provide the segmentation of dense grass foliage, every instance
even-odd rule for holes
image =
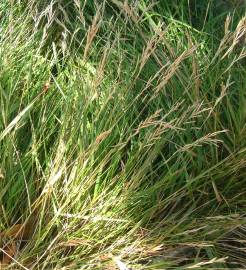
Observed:
[[[0,2],[0,253],[0,269],[194,269],[222,269],[246,267],[245,238],[246,183],[245,156],[246,149],[245,102],[246,77],[245,58],[246,22],[244,1],[223,0],[199,1],[129,1],[111,0],[105,1],[65,0],[55,1],[13,0]]]

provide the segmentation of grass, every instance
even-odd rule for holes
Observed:
[[[160,1],[154,4],[150,1],[39,1],[13,1],[1,2],[0,53],[0,231],[1,269],[222,269],[246,267],[245,254],[245,197],[246,193],[245,168],[245,115],[245,54],[245,9],[242,1]]]

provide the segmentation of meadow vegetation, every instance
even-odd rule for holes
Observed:
[[[87,0],[12,0],[0,2],[0,247],[0,269],[89,269],[93,270],[128,269],[245,269],[246,265],[246,123],[246,45],[246,28],[245,1],[221,0],[124,1],[116,0],[99,1]]]

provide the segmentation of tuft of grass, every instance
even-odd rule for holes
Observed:
[[[245,9],[232,1],[161,1],[154,3],[150,1],[120,1],[116,0],[100,1],[13,1],[0,3],[0,15],[2,19],[0,30],[0,254],[1,268],[6,269],[226,269],[234,267],[245,267],[245,195],[246,191],[245,170],[245,78]],[[218,2],[223,5],[224,11],[220,11]],[[28,230],[28,238],[23,232]]]

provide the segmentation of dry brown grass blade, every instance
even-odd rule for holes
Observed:
[[[8,265],[12,262],[12,258],[17,254],[17,247],[15,243],[14,242],[7,245],[7,246],[3,248],[4,252],[2,259],[0,263],[0,268],[1,270],[3,265],[3,267]]]
[[[29,223],[27,224],[16,224],[11,227],[0,233],[0,237],[3,238],[8,238],[21,240],[25,239],[29,239],[31,235],[32,231],[31,230],[31,224]]]
[[[6,245],[0,249],[2,254],[2,259],[0,259],[0,270],[7,265],[11,264],[12,260],[24,269],[27,269],[17,261],[15,259],[18,250],[17,245],[16,246],[17,241],[21,243],[24,240],[30,240],[34,232],[35,226],[34,226],[36,218],[32,217],[25,223],[16,224],[5,230],[1,232],[0,233],[0,241],[4,240],[8,241]]]

